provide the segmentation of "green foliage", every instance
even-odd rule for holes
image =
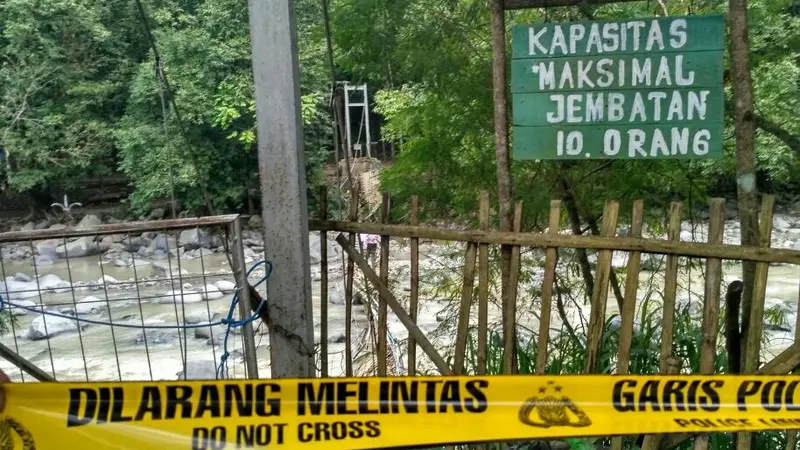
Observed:
[[[173,110],[166,92],[166,129],[154,57],[134,2],[115,0],[99,3],[86,0],[7,0],[0,7],[0,146],[10,155],[11,187],[20,191],[44,191],[56,183],[74,183],[85,177],[121,171],[133,181],[132,208],[141,213],[155,200],[174,194],[186,209],[241,209],[246,192],[257,187],[256,127],[246,1],[242,0],[151,0],[144,3],[178,110]],[[395,165],[383,175],[384,186],[401,206],[415,193],[423,199],[424,216],[447,219],[472,219],[480,189],[494,190],[496,179],[489,12],[484,0],[331,0],[331,17],[337,79],[368,83],[382,122],[374,134],[398,144],[400,151]],[[643,198],[655,206],[677,198],[696,197],[698,201],[712,189],[735,188],[733,130],[728,126],[724,160],[692,162],[513,162],[515,197],[525,202],[528,222],[538,220],[552,196],[563,196],[564,182],[570,183],[582,215],[600,212],[604,198]],[[800,51],[800,19],[790,0],[751,0],[750,8],[753,79],[759,116],[794,137],[800,133]],[[328,112],[329,78],[321,2],[314,0],[295,1],[309,192],[323,183],[322,165],[331,158],[331,118]],[[784,193],[800,181],[794,152],[774,133],[760,128],[756,139],[761,186]],[[638,2],[596,7],[552,9],[546,16],[539,10],[509,12],[508,23],[640,17],[663,13],[658,2]],[[722,0],[692,2],[696,14],[725,13],[727,2]],[[687,2],[668,2],[670,15],[687,14]],[[310,195],[310,207],[315,209],[315,195]]]

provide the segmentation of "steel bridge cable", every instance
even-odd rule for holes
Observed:
[[[159,81],[160,89],[166,90],[168,102],[171,106],[181,134],[186,144],[189,148],[189,153],[192,165],[199,174],[199,165],[187,131],[181,115],[174,99],[175,97],[166,74],[163,69],[163,61],[160,54],[151,28],[148,21],[146,12],[140,0],[135,0],[141,21],[145,29],[148,41],[153,52],[155,61],[156,75]],[[214,215],[213,206],[208,195],[206,181],[200,180],[205,202],[210,214]],[[174,193],[174,186],[171,187]],[[173,200],[173,209],[174,207],[174,198]]]
[[[247,288],[237,286],[237,292],[233,296],[227,316],[217,322],[211,322],[200,324],[152,325],[140,325],[120,323],[78,317],[76,312],[76,316],[47,311],[33,307],[21,305],[5,299],[0,294],[0,310],[7,308],[18,308],[44,315],[62,318],[86,324],[143,330],[150,329],[174,329],[183,330],[212,327],[219,325],[226,325],[226,331],[223,343],[223,353],[220,357],[220,363],[217,370],[218,374],[222,374],[227,367],[227,360],[230,355],[227,348],[228,338],[232,329],[251,323],[260,317],[259,313],[265,306],[266,300],[262,300],[253,314],[243,320],[234,320],[233,316],[238,302],[239,290]],[[253,287],[257,287],[267,281],[272,274],[273,266],[270,261],[262,260],[251,266],[246,275],[251,275],[254,270],[263,264],[267,267],[265,273]]]

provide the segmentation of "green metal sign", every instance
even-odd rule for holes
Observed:
[[[720,158],[722,154],[724,121],[723,65],[725,27],[723,15],[656,18],[621,21],[555,23],[516,26],[513,30],[511,80],[513,110],[514,158],[530,160],[563,159],[659,159]]]

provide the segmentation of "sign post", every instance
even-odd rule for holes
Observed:
[[[513,53],[511,84],[513,108],[514,158],[531,160],[578,159],[710,159],[722,156],[724,119],[723,65],[725,24],[722,16],[690,16],[617,21],[556,23],[516,26],[513,31]]]

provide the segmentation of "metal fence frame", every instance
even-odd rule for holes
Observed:
[[[230,245],[226,240],[225,245],[232,258],[231,262],[236,284],[235,293],[238,297],[239,314],[241,318],[249,317],[252,312],[242,232],[241,216],[237,214],[195,218],[190,218],[97,225],[88,227],[23,231],[15,231],[0,233],[0,244],[25,243],[33,248],[36,241],[59,239],[66,245],[68,238],[92,237],[124,234],[129,237],[135,233],[176,231],[204,227],[227,227],[226,231],[231,239]],[[251,322],[245,321],[242,325],[245,372],[245,377],[253,379],[258,378],[258,371],[254,328]],[[13,364],[38,381],[55,381],[52,376],[5,345],[0,344],[0,356]],[[169,249],[167,249],[167,258],[170,273],[167,280],[173,283],[177,280],[183,298],[183,282],[198,276],[184,276],[180,268],[181,259],[179,250],[176,258],[177,267],[173,269]],[[137,297],[141,300],[139,293],[139,280],[134,257],[133,268]],[[102,263],[100,265],[106,304],[109,300]],[[38,282],[38,271],[34,255],[32,256],[37,283],[37,290],[41,296],[42,289]],[[4,264],[0,264],[0,275],[5,283],[7,275]],[[70,258],[69,253],[65,252],[67,267],[71,279]],[[187,372],[186,356],[182,362],[184,377]],[[73,303],[76,303],[74,285],[72,291]],[[8,299],[8,288],[1,295]],[[205,268],[199,278],[206,279]],[[2,248],[0,246],[0,262],[3,262]],[[186,328],[183,332],[184,346],[186,341]],[[110,324],[113,338],[115,326]],[[204,267],[201,251],[201,267]],[[171,293],[175,299],[176,290]],[[147,346],[147,338],[145,333],[145,346]],[[78,326],[79,336],[82,329]],[[43,311],[45,305],[40,305]],[[177,269],[177,276],[173,273]]]

